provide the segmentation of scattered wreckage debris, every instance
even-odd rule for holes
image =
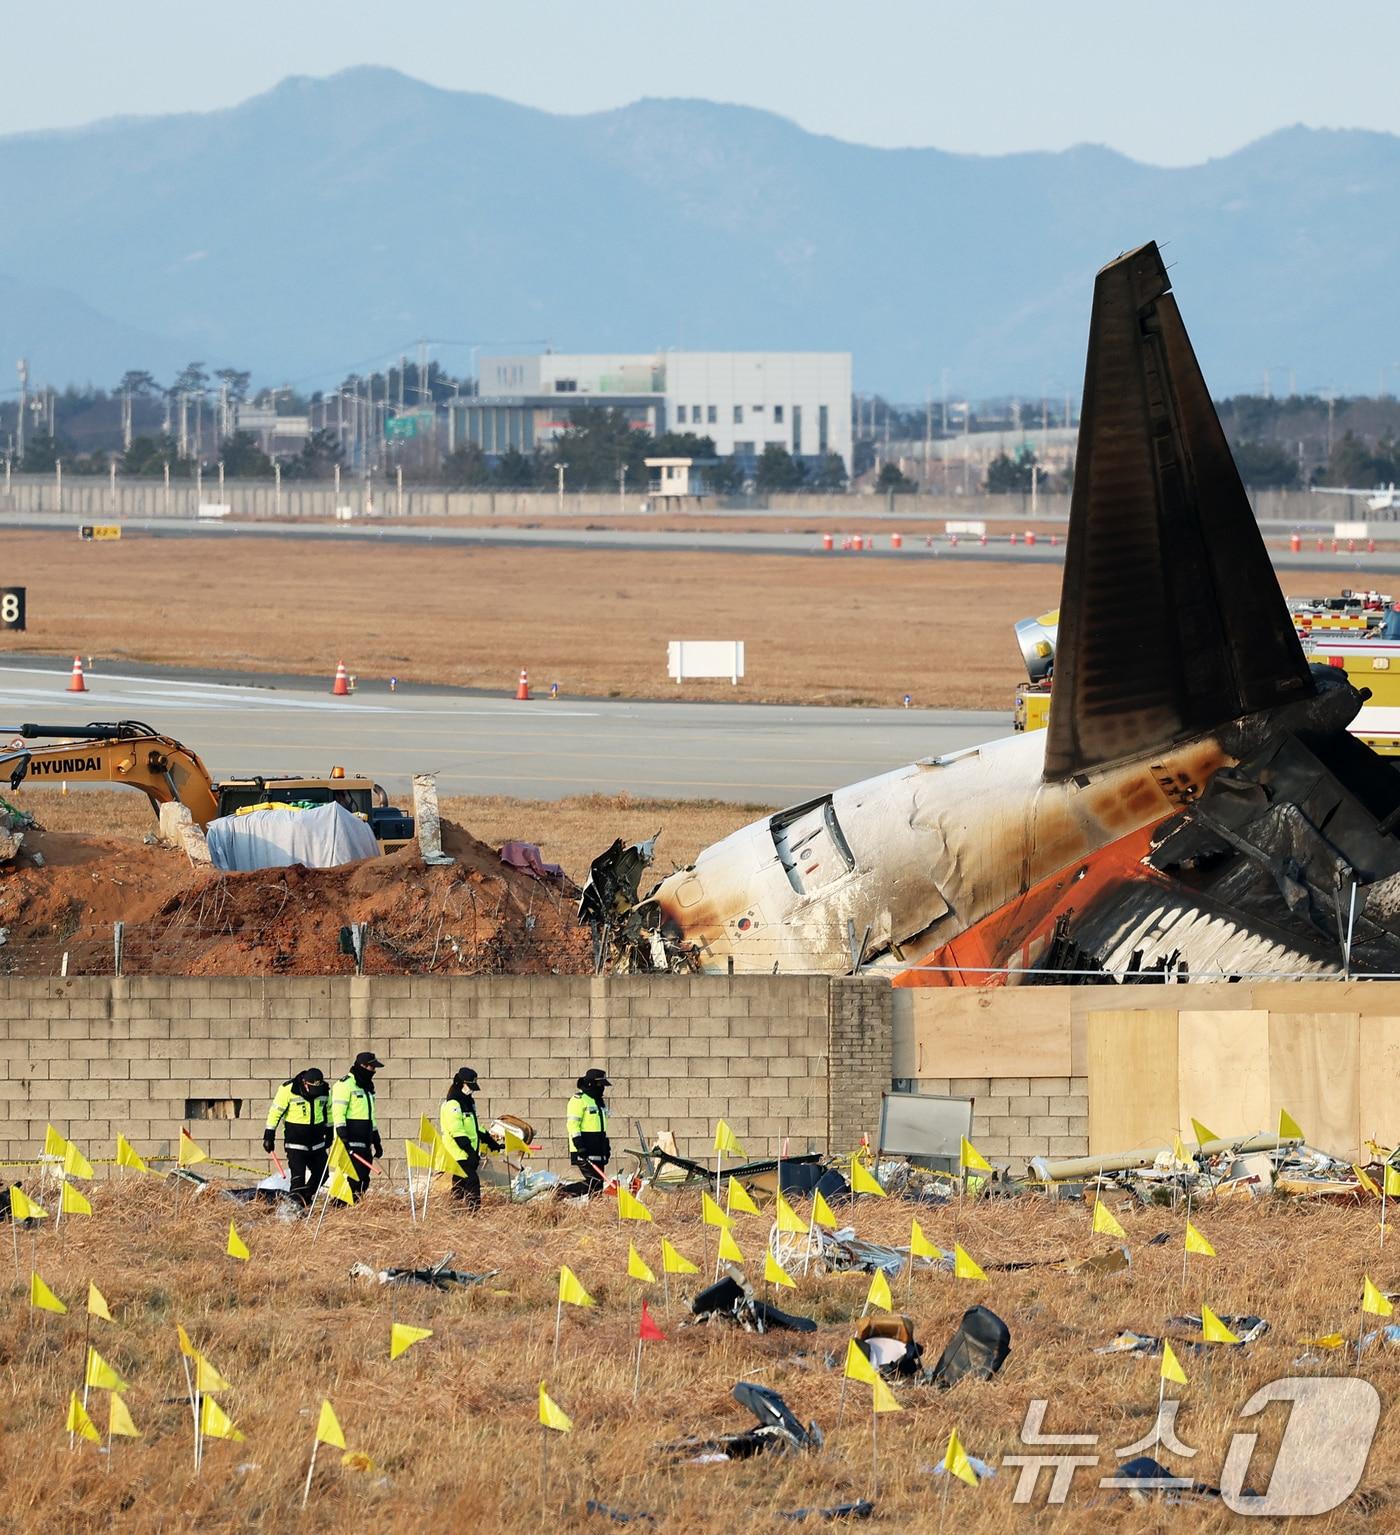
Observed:
[[[449,1266],[455,1254],[449,1253],[432,1267],[406,1268],[392,1267],[378,1270],[360,1261],[351,1266],[349,1272],[352,1278],[371,1280],[381,1285],[417,1285],[441,1291],[460,1286],[469,1287],[482,1284],[499,1275],[499,1270],[476,1273],[453,1269]]]
[[[1140,1333],[1130,1329],[1122,1331],[1107,1343],[1092,1350],[1097,1355],[1127,1354],[1153,1356],[1161,1354],[1164,1341],[1170,1341],[1177,1354],[1185,1352],[1200,1353],[1222,1346],[1232,1347],[1251,1343],[1269,1333],[1269,1322],[1255,1315],[1219,1315],[1217,1320],[1236,1335],[1237,1344],[1222,1345],[1198,1336],[1203,1330],[1203,1318],[1198,1314],[1168,1316],[1165,1325],[1169,1331],[1161,1335]]]
[[[741,1270],[727,1265],[727,1272],[716,1282],[702,1289],[691,1301],[691,1312],[699,1322],[723,1321],[732,1323],[747,1331],[762,1333],[777,1330],[788,1330],[806,1333],[816,1332],[818,1324],[812,1319],[788,1313],[757,1298]]]
[[[948,1389],[963,1379],[988,1380],[998,1373],[1009,1355],[1011,1344],[1010,1330],[1002,1319],[988,1308],[978,1305],[966,1310],[960,1323],[931,1372],[930,1382],[941,1389]]]
[[[774,1517],[794,1522],[818,1521],[829,1522],[849,1519],[862,1520],[871,1518],[875,1511],[875,1503],[867,1498],[823,1508],[804,1508],[790,1511],[776,1510]]]
[[[604,1518],[616,1524],[654,1523],[656,1518],[653,1513],[641,1511],[634,1513],[627,1513],[613,1508],[594,1498],[589,1498],[585,1505],[586,1513]]]
[[[923,1351],[916,1338],[912,1320],[904,1314],[868,1314],[860,1319],[855,1334],[855,1344],[880,1374],[888,1379],[908,1379],[919,1376]]]
[[[618,837],[607,850],[593,860],[579,900],[578,920],[593,932],[595,973],[689,973],[701,968],[695,946],[663,933],[662,912],[655,902],[639,897],[640,879],[653,861],[658,834],[645,842],[627,846]]]
[[[765,1452],[788,1453],[821,1450],[825,1436],[814,1422],[804,1428],[780,1395],[770,1388],[750,1382],[739,1381],[733,1388],[734,1399],[754,1416],[757,1425],[736,1433],[706,1439],[690,1438],[664,1446],[664,1452],[683,1459],[688,1464],[705,1464],[746,1459]]]

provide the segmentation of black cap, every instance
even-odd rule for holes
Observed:
[[[605,1072],[599,1068],[590,1068],[580,1080],[581,1084],[592,1086],[610,1087],[612,1085]]]
[[[315,1066],[308,1066],[300,1071],[297,1075],[300,1079],[311,1082],[322,1082],[326,1080],[321,1069]]]
[[[477,1071],[469,1065],[465,1065],[458,1068],[454,1077],[454,1081],[468,1081],[474,1086],[479,1083],[479,1077]]]
[[[353,1065],[357,1067],[369,1067],[382,1068],[384,1063],[379,1060],[372,1051],[363,1051],[356,1055]]]

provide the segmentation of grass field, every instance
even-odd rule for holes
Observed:
[[[752,1335],[720,1326],[679,1327],[655,1288],[624,1277],[629,1239],[658,1273],[661,1236],[703,1265],[713,1233],[698,1222],[698,1196],[650,1195],[655,1224],[621,1226],[605,1198],[587,1207],[507,1206],[493,1193],[480,1217],[462,1215],[436,1195],[426,1223],[415,1227],[389,1179],[357,1210],[333,1209],[318,1240],[303,1226],[137,1174],[134,1182],[95,1185],[93,1218],[69,1217],[34,1238],[34,1267],[71,1308],[63,1318],[27,1306],[32,1238],[22,1233],[1,1348],[7,1400],[1,1455],[7,1528],[240,1531],[265,1530],[608,1529],[582,1507],[590,1496],[626,1513],[651,1512],[667,1530],[729,1532],[786,1528],[776,1511],[852,1500],[872,1491],[869,1389],[852,1382],[842,1416],[840,1374],[827,1359],[842,1356],[869,1286],[866,1276],[804,1277],[780,1304],[819,1320],[819,1333]],[[1049,1263],[1106,1249],[1080,1206],[1021,1200],[917,1212],[929,1238],[947,1249],[956,1237],[989,1272],[987,1284],[920,1272],[906,1306],[932,1363],[968,1305],[986,1303],[1009,1323],[1013,1351],[995,1382],[898,1389],[902,1410],[880,1420],[877,1527],[894,1530],[1209,1532],[1240,1526],[1220,1505],[1138,1507],[1096,1484],[1155,1423],[1157,1360],[1092,1352],[1123,1328],[1160,1333],[1169,1314],[1199,1309],[1264,1315],[1273,1329],[1248,1349],[1179,1350],[1189,1380],[1175,1428],[1196,1458],[1158,1456],[1173,1471],[1215,1484],[1232,1432],[1261,1431],[1249,1484],[1265,1486],[1282,1412],[1242,1422],[1237,1412],[1257,1386],[1285,1375],[1357,1371],[1375,1382],[1387,1406],[1358,1498],[1312,1528],[1335,1532],[1392,1528],[1400,1493],[1393,1406],[1400,1361],[1378,1349],[1356,1362],[1322,1349],[1302,1365],[1300,1340],[1336,1330],[1355,1337],[1363,1272],[1384,1286],[1400,1276],[1395,1259],[1377,1252],[1374,1211],[1282,1203],[1198,1209],[1194,1218],[1219,1251],[1181,1279],[1181,1216],[1162,1209],[1122,1214],[1135,1260],[1130,1271],[1091,1281],[1041,1266],[1002,1273],[997,1263]],[[1029,1402],[1047,1399],[1046,1433],[1099,1433],[1099,1466],[1078,1471],[1063,1508],[1044,1508],[1045,1475],[1033,1507],[1016,1506],[1013,1468],[973,1490],[955,1482],[940,1512],[941,1481],[930,1474],[955,1426],[969,1453],[997,1464],[1017,1443]],[[824,1454],[704,1466],[674,1466],[659,1447],[681,1436],[739,1431],[752,1421],[729,1397],[737,1379],[769,1384],[828,1435]],[[116,1442],[110,1461],[87,1444],[68,1450],[65,1405],[83,1364],[83,1302],[89,1279],[104,1292],[115,1322],[93,1321],[93,1344],[131,1384],[125,1398],[143,1439]],[[177,1321],[232,1386],[219,1400],[247,1437],[243,1444],[207,1441],[202,1477],[193,1477],[190,1415],[176,1345]],[[446,1294],[372,1286],[348,1277],[351,1263],[415,1265],[451,1253],[458,1268],[501,1271],[483,1287]],[[346,1470],[323,1448],[307,1516],[296,1511],[321,1398],[332,1400],[350,1447],[373,1458],[374,1472]],[[853,1217],[862,1236],[906,1243],[913,1206],[865,1200]],[[536,1392],[543,1379],[576,1428],[551,1442],[549,1494],[543,1497]],[[559,1363],[550,1360],[559,1264],[570,1263],[597,1306],[565,1310]],[[644,1290],[669,1338],[649,1346],[634,1407],[632,1347]],[[753,1272],[770,1221],[738,1216],[735,1233]],[[390,1322],[432,1328],[433,1336],[390,1364]],[[253,1254],[246,1264],[223,1256],[231,1215]],[[94,1391],[93,1417],[105,1428],[106,1393]],[[700,1282],[674,1279],[673,1303]]]
[[[766,812],[762,808],[711,801],[678,801],[635,798],[626,794],[577,796],[544,802],[493,796],[442,798],[442,814],[495,848],[510,839],[538,843],[547,861],[559,863],[577,884],[585,879],[590,861],[601,851],[598,827],[602,823],[629,842],[647,839],[663,828],[655,866],[658,877],[675,866],[686,866],[701,849]],[[130,790],[94,790],[63,795],[53,788],[23,788],[6,794],[9,801],[34,814],[45,830],[90,836],[139,839],[155,830],[155,821],[144,794]]]

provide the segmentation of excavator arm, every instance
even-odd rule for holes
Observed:
[[[130,785],[146,794],[155,810],[163,803],[178,801],[188,807],[194,820],[203,827],[220,813],[212,778],[196,753],[175,739],[161,735],[138,721],[122,721],[69,727],[22,724],[8,745],[0,749],[0,777],[8,778],[10,789],[17,789],[24,781]]]

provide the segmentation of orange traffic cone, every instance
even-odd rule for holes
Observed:
[[[331,696],[349,696],[350,691],[346,666],[342,660],[338,661],[331,691]]]
[[[529,686],[527,669],[522,668],[515,697],[521,701],[529,701],[531,696]]]
[[[75,655],[69,684],[66,690],[70,692],[81,693],[88,691],[86,687],[81,657]]]

